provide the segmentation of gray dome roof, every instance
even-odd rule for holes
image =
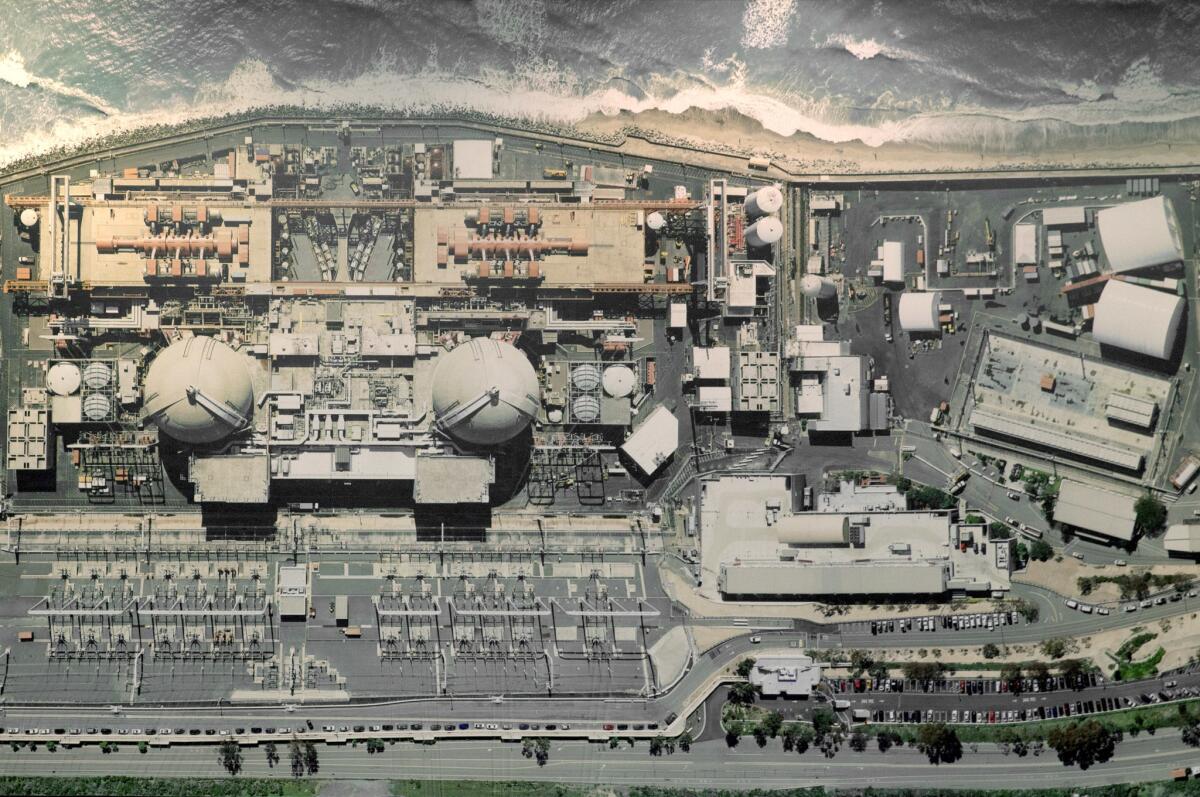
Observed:
[[[186,443],[199,444],[215,442],[246,426],[252,414],[254,398],[252,385],[245,358],[223,343],[211,337],[197,336],[173,343],[157,354],[151,364],[143,388],[145,417],[153,421],[164,434]]]
[[[511,344],[486,338],[476,338],[440,357],[433,373],[432,402],[439,426],[461,441],[477,445],[493,445],[505,442],[524,430],[536,414],[540,403],[540,387],[537,375],[528,358]]]

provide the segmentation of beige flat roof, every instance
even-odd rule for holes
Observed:
[[[638,210],[581,206],[577,208],[541,209],[541,239],[565,238],[588,242],[587,255],[548,254],[539,264],[546,285],[558,285],[602,283],[643,283],[644,230],[638,226]],[[449,241],[469,237],[465,220],[467,209],[429,207],[416,209],[414,213],[414,283],[458,284],[476,268],[474,262],[456,263],[451,253],[445,266],[437,265],[438,229],[445,229]],[[502,210],[503,204],[493,203],[488,206],[494,215]]]
[[[138,204],[84,205],[79,219],[73,219],[70,227],[72,267],[67,271],[84,281],[94,284],[144,284],[147,257],[136,251],[122,250],[110,253],[97,252],[96,241],[103,238],[149,238],[151,234],[144,220],[145,205],[155,203],[149,200]],[[244,208],[223,210],[227,218],[250,218],[248,263],[244,268],[234,260],[225,262],[230,277],[222,281],[244,283],[269,282],[271,278],[271,208],[250,206]],[[51,275],[51,259],[56,251],[50,238],[51,224],[43,224],[40,229],[42,253],[37,266],[39,279],[49,279]],[[174,204],[199,205],[203,202],[178,203],[159,200],[158,204],[164,207]],[[168,259],[172,256],[164,252],[157,257]]]

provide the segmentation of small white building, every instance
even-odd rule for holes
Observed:
[[[641,470],[648,476],[653,476],[672,455],[679,446],[679,420],[669,409],[660,405],[654,409],[623,443],[620,449]]]
[[[494,143],[493,139],[464,139],[453,141],[453,170],[455,179],[490,179],[494,176],[493,167],[493,151]]]
[[[1014,261],[1016,265],[1035,265],[1038,261],[1038,229],[1035,224],[1024,223],[1014,226]]]
[[[888,283],[904,283],[904,243],[899,241],[885,241],[883,245],[883,282]]]
[[[749,682],[758,687],[761,694],[765,697],[809,697],[821,680],[821,665],[807,655],[765,654],[754,658],[754,666],[749,675]]]
[[[939,316],[940,292],[933,291],[916,293],[906,292],[900,296],[897,313],[900,325],[902,330],[909,333],[937,333],[940,329]]]

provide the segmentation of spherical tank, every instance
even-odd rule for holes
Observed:
[[[657,211],[653,211],[646,218],[646,226],[651,230],[656,232],[662,230],[666,225],[666,219],[662,213]]]
[[[745,202],[745,208],[748,215],[754,217],[776,214],[781,208],[783,203],[783,195],[779,188],[773,185],[769,185],[756,190],[748,196]]]
[[[779,241],[783,233],[783,224],[778,218],[771,216],[764,216],[753,223],[745,230],[745,240],[750,247],[759,248],[770,246]]]
[[[525,429],[537,413],[540,403],[540,387],[537,375],[528,357],[509,343],[485,338],[478,338],[461,345],[439,358],[433,374],[432,403],[439,426],[462,442],[483,446],[498,445],[512,438]]]
[[[19,221],[22,226],[27,229],[31,229],[37,225],[39,220],[39,215],[36,209],[32,208],[25,208],[19,215]]]
[[[173,343],[157,354],[150,366],[143,388],[144,406],[147,418],[153,421],[163,433],[182,442],[196,444],[215,442],[246,426],[252,416],[254,399],[252,382],[245,358],[227,345],[211,337],[197,336]]]

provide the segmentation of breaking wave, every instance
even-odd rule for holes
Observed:
[[[1105,140],[1113,144],[1116,126],[1130,125],[1129,144],[1136,144],[1147,123],[1168,124],[1200,117],[1200,90],[1167,85],[1147,61],[1133,64],[1115,85],[1103,86],[1094,82],[1062,83],[1055,88],[1063,100],[999,112],[960,103],[948,110],[918,111],[897,108],[882,95],[878,107],[848,109],[830,96],[820,99],[760,89],[749,82],[745,63],[732,56],[719,61],[706,55],[703,74],[640,81],[612,79],[588,86],[569,69],[541,56],[527,58],[516,70],[488,70],[469,78],[436,68],[436,55],[419,74],[400,74],[395,63],[381,58],[367,71],[351,80],[312,80],[300,83],[280,79],[263,60],[245,60],[224,81],[199,90],[191,100],[176,99],[144,112],[122,112],[85,91],[29,73],[19,55],[11,53],[0,60],[0,80],[18,87],[40,89],[82,102],[103,115],[54,122],[48,128],[6,137],[0,147],[0,164],[43,151],[149,125],[168,124],[275,105],[307,106],[317,110],[360,104],[417,111],[455,106],[507,117],[519,115],[542,121],[574,123],[596,114],[611,116],[656,111],[678,114],[694,110],[718,113],[737,112],[779,136],[806,135],[831,143],[861,142],[872,148],[898,141],[947,148],[984,146],[997,151],[1059,146],[1063,137],[1088,138],[1089,128],[1104,129]],[[838,46],[860,48],[865,59],[878,45],[856,41]],[[895,57],[883,47],[870,57]]]
[[[114,107],[101,98],[78,87],[68,85],[54,79],[34,74],[29,71],[21,54],[12,49],[0,58],[0,80],[18,88],[35,88],[83,104],[95,112],[108,116],[120,113],[119,109]]]

